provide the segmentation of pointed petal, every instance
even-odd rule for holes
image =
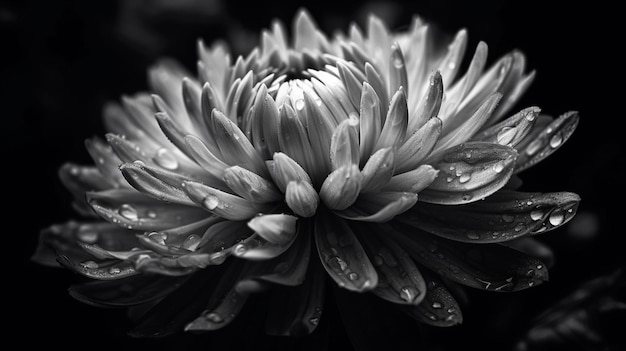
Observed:
[[[383,148],[375,152],[368,160],[361,172],[363,179],[361,189],[361,193],[372,193],[376,192],[386,185],[392,177],[394,172],[395,156],[392,148]]]
[[[349,226],[342,220],[329,213],[325,213],[315,217],[314,235],[319,256],[324,267],[333,280],[341,287],[352,291],[361,292],[371,290],[375,288],[378,282],[378,277],[375,270],[363,248]]]
[[[184,136],[184,142],[185,148],[192,159],[214,178],[218,179],[222,179],[224,174],[224,170],[228,168],[228,165],[211,152],[210,149],[202,140],[195,136],[191,135]]]
[[[553,229],[562,225],[571,219],[574,215],[580,199],[575,193],[524,193],[507,190],[502,190],[488,197],[483,201],[462,205],[452,206],[421,203],[403,216],[399,220],[415,227],[449,239],[466,242],[487,243],[507,241],[536,232],[540,232]]]
[[[267,170],[262,159],[253,146],[237,125],[222,113],[216,110],[213,110],[211,121],[217,143],[223,156],[223,161],[230,165],[238,165],[262,176],[267,176]]]
[[[539,284],[548,279],[548,274],[545,265],[539,260],[498,244],[491,244],[477,245],[452,241],[428,234],[414,228],[397,224],[388,228],[387,234],[392,237],[418,262],[429,269],[455,282],[474,288],[496,291],[515,291],[525,289]]]
[[[321,199],[328,208],[336,210],[343,210],[352,204],[357,198],[360,192],[362,181],[362,176],[357,165],[350,165],[348,166],[343,166],[329,174],[323,183],[319,194]]]
[[[396,153],[396,173],[402,173],[413,170],[419,166],[431,153],[439,139],[442,127],[442,123],[440,119],[436,117],[433,117],[425,124],[411,135],[398,150]]]
[[[476,201],[490,195],[505,185],[508,181],[513,171],[517,154],[515,149],[497,144],[478,142],[468,142],[448,150],[443,157],[434,167],[439,170],[438,176],[428,188],[424,189],[420,194],[422,201],[440,204],[461,204]]]
[[[389,104],[389,95],[387,91],[387,83],[383,79],[374,66],[369,62],[366,62],[364,66],[365,80],[370,84],[377,95],[379,97],[381,110],[381,116],[384,116],[387,112],[387,108]],[[406,88],[402,90],[406,92]]]
[[[536,126],[516,147],[519,152],[520,156],[517,161],[515,172],[517,173],[534,165],[547,157],[555,151],[565,143],[573,133],[577,126],[579,118],[577,112],[567,112],[556,119],[551,121],[545,127],[545,119],[540,118],[537,122]]]
[[[306,218],[315,215],[320,200],[318,194],[309,182],[303,181],[290,181],[287,185],[285,193],[285,200],[290,209],[291,209],[298,215]]]
[[[120,169],[123,175],[131,186],[143,193],[153,197],[159,200],[172,202],[185,205],[194,205],[182,188],[182,183],[185,179],[180,175],[164,171],[151,167],[149,167],[139,162],[127,163],[121,165]]]
[[[426,293],[426,286],[421,274],[411,258],[403,249],[383,234],[377,232],[377,228],[363,226],[359,228],[359,231],[367,235],[362,236],[363,240],[363,244],[376,269],[379,278],[377,287],[373,291],[374,294],[388,301],[398,304],[404,304],[415,305],[420,304]]]
[[[250,171],[238,166],[234,166],[226,169],[223,176],[224,181],[233,192],[242,197],[252,202],[259,203],[265,203],[277,201],[283,198],[283,194],[275,187],[273,183],[258,175]]]
[[[116,186],[110,183],[111,179],[107,179],[96,167],[79,166],[74,164],[66,163],[59,168],[58,175],[61,182],[72,194],[74,198],[73,207],[79,212],[87,216],[92,216],[93,214],[84,197],[85,192],[90,191],[98,191],[113,188]]]
[[[376,145],[375,150],[387,147],[391,147],[395,148],[401,145],[405,138],[408,122],[408,110],[405,91],[402,87],[393,95],[383,127]]]
[[[285,214],[268,214],[254,217],[247,223],[249,228],[250,228],[256,233],[264,239],[273,244],[282,245],[292,241],[296,233],[296,225],[297,217]]]
[[[131,142],[117,135],[110,134],[106,134],[107,141],[112,148],[116,155],[124,162],[129,162],[140,161],[150,163],[152,163],[149,157],[147,156],[146,151],[141,148],[141,145]]]
[[[313,179],[319,180],[330,171],[330,147],[333,131],[336,126],[330,116],[322,114],[319,107],[310,95],[304,92],[304,112],[306,124],[305,126],[309,137],[309,141],[313,152],[313,157],[315,161],[315,166],[312,170]]]
[[[122,162],[115,154],[110,146],[98,138],[93,138],[85,141],[86,148],[94,162],[100,173],[106,180],[106,183],[111,183],[114,187],[123,186],[127,186],[126,182],[119,171],[119,166]]]
[[[255,233],[232,247],[232,251],[233,255],[240,258],[248,260],[256,261],[273,259],[288,250],[295,240],[296,236],[292,236],[290,241],[288,241],[282,244],[274,244],[264,239],[257,233]]]
[[[301,9],[296,16],[294,23],[294,49],[298,52],[306,50],[314,50],[319,48],[318,35],[318,30],[316,25],[309,13],[305,10]]]
[[[380,102],[378,97],[372,87],[366,82],[364,82],[360,101],[360,159],[363,164],[375,150],[374,149],[380,135],[382,123],[380,109]]]
[[[283,254],[269,261],[265,261],[273,267],[271,271],[258,277],[259,279],[281,285],[290,286],[296,286],[305,283],[305,277],[309,268],[309,263],[311,252],[311,222],[302,223],[306,220],[301,220],[301,223],[298,227],[298,233],[296,233],[296,239],[289,249]]]
[[[397,215],[402,213],[414,206],[417,201],[417,194],[413,193],[391,192],[384,192],[372,194],[362,194],[354,205],[342,211],[336,211],[335,214],[346,219],[357,221],[382,223],[390,221]]]
[[[315,161],[313,157],[313,153],[306,129],[291,106],[284,104],[280,112],[280,121],[278,131],[278,137],[280,148],[284,153],[288,155],[305,169],[312,171],[315,167]]]
[[[279,142],[279,111],[273,98],[267,92],[265,85],[262,85],[258,91],[252,108],[254,112],[251,117],[252,121],[251,131],[252,135],[252,141],[256,149],[266,159],[270,158],[273,153],[281,149]]]
[[[441,72],[442,80],[446,86],[452,86],[462,62],[462,59],[465,53],[467,42],[467,30],[462,29],[457,32],[453,41],[448,46],[446,55],[439,64],[438,71]]]
[[[463,320],[462,312],[458,303],[452,295],[440,281],[431,275],[424,274],[427,288],[426,296],[420,304],[416,306],[397,306],[403,311],[419,322],[438,327],[447,327],[461,324]]]
[[[354,164],[359,165],[359,155],[358,132],[357,127],[358,121],[351,119],[347,119],[340,123],[334,131],[331,139],[330,154],[330,159],[333,171],[343,166]]]
[[[430,77],[430,82],[428,86],[428,89],[414,109],[409,111],[409,118],[407,128],[407,135],[411,135],[421,128],[425,124],[433,118],[437,117],[442,104],[443,94],[443,86],[441,74],[437,71]]]
[[[176,226],[192,223],[206,217],[206,212],[199,208],[158,201],[150,197],[131,189],[127,190],[117,189],[97,192],[90,192],[86,194],[87,201],[94,210],[97,213],[103,218],[110,222],[116,223],[129,229],[145,230],[148,231],[166,229]]]
[[[93,261],[87,261],[79,263],[76,263],[71,259],[63,254],[58,257],[58,262],[65,267],[75,272],[88,278],[99,280],[115,280],[130,277],[140,273],[130,263],[118,261],[110,262],[97,263]]]
[[[241,197],[227,193],[218,189],[213,188],[204,184],[192,181],[184,181],[182,184],[184,190],[189,197],[193,201],[210,212],[227,219],[236,221],[249,219],[259,213],[263,212],[264,206],[260,204],[253,203]]]
[[[363,84],[363,80],[359,80],[359,79],[348,67],[347,63],[340,61],[336,63],[339,71],[339,75],[347,91],[350,100],[352,104],[355,108],[359,107],[361,97],[361,93]]]
[[[383,191],[396,192],[407,192],[418,193],[430,185],[436,178],[439,172],[430,165],[424,164],[414,170],[393,176],[383,188]]]
[[[400,46],[398,43],[394,43],[391,47],[391,52],[389,60],[390,63],[389,68],[389,73],[388,90],[389,96],[393,94],[401,88],[408,93],[409,91],[408,80],[405,60]]]

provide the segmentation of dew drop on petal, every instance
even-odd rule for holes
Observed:
[[[549,143],[551,148],[556,148],[560,146],[563,140],[561,133],[556,133],[556,134],[552,136]]]
[[[446,182],[450,183],[451,182],[453,181],[453,177],[450,177],[450,176],[446,178]]]
[[[392,62],[395,68],[400,68],[404,67],[404,62],[401,56],[399,55],[394,55]]]
[[[540,149],[542,143],[541,142],[538,138],[537,140],[535,140],[528,145],[526,149],[526,153],[528,156],[532,156],[533,155]]]
[[[130,205],[126,204],[124,204],[118,209],[118,213],[124,217],[129,220],[134,221],[138,220],[138,214],[136,209]]]
[[[219,203],[219,199],[217,196],[211,195],[209,195],[205,197],[203,201],[203,205],[209,210],[214,210],[218,207]]]
[[[539,210],[535,210],[537,211],[532,211],[530,214],[530,218],[534,221],[540,220],[543,216],[543,212]]]
[[[473,232],[468,232],[466,236],[470,239],[472,240],[476,240],[480,239],[480,237],[477,233]]]
[[[451,60],[448,64],[448,69],[450,70],[454,70],[456,67],[456,62],[452,61]]]
[[[462,200],[465,201],[470,201],[472,198],[473,197],[469,194],[465,194],[462,196]]]
[[[502,216],[502,220],[505,222],[510,223],[514,221],[515,217],[511,215],[505,214],[503,215]]]
[[[359,279],[359,275],[357,273],[353,272],[352,272],[348,274],[348,278],[352,281],[355,281]]]
[[[99,266],[97,262],[89,260],[91,261],[87,261],[80,263],[81,266],[87,269],[95,269],[99,268]]]
[[[165,242],[167,239],[167,235],[166,233],[158,232],[150,232],[152,233],[148,234],[148,238],[157,243],[163,245],[167,244]]]
[[[351,112],[348,117],[348,123],[349,125],[354,127],[359,125],[359,117],[356,113],[352,112]]]
[[[456,309],[451,307],[452,308],[448,308],[447,311],[448,313],[452,313],[456,312]]]
[[[412,302],[419,294],[419,290],[413,287],[408,286],[406,287],[402,287],[400,290],[400,296],[404,301],[408,302]]]
[[[189,250],[194,251],[197,247],[201,239],[198,235],[192,234],[191,233],[185,240],[182,245],[183,248]]]
[[[117,274],[121,273],[121,269],[117,267],[112,267],[109,269],[109,273],[114,275]]]
[[[439,309],[443,307],[441,303],[436,301],[434,302],[433,302],[431,306],[433,307],[431,308],[438,309]]]
[[[233,249],[233,254],[237,256],[240,256],[246,253],[247,249],[248,249],[246,245],[242,243],[238,243],[240,244],[235,245]]]
[[[459,177],[459,181],[460,183],[464,183],[468,182],[471,178],[472,177],[468,174],[463,174]]]
[[[563,212],[559,211],[555,211],[550,215],[549,220],[550,224],[554,225],[552,226],[557,226],[563,223],[565,217]]]
[[[157,215],[155,211],[151,210],[150,210],[146,213],[149,218],[154,219],[158,216]]]
[[[318,325],[320,318],[321,317],[313,317],[309,319],[309,322],[313,325],[315,326]]]
[[[168,149],[163,147],[158,149],[155,156],[153,158],[154,162],[160,166],[166,169],[170,170],[174,170],[178,168],[178,162],[174,154]]]
[[[499,162],[495,164],[494,163],[493,168],[494,172],[499,173],[504,169],[504,164],[501,162]]]
[[[218,313],[205,311],[203,314],[203,317],[208,321],[215,323],[221,323],[224,321],[222,316],[219,314]]]
[[[295,102],[295,106],[296,110],[301,111],[304,109],[305,105],[305,101],[302,99],[297,99]]]
[[[518,223],[515,227],[514,229],[517,233],[518,232],[522,231],[525,227],[526,226],[522,223]]]

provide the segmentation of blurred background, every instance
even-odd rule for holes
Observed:
[[[489,45],[489,63],[515,48],[527,54],[527,66],[537,71],[536,80],[516,108],[539,105],[544,113],[558,115],[574,109],[581,113],[580,125],[569,142],[550,158],[521,174],[526,191],[573,191],[582,197],[578,215],[567,225],[540,238],[555,250],[556,259],[550,273],[551,281],[535,289],[509,295],[467,290],[469,305],[464,307],[464,325],[452,329],[417,329],[424,350],[456,350],[460,347],[487,350],[515,350],[521,339],[529,350],[617,350],[624,346],[624,336],[617,333],[616,325],[624,325],[624,280],[613,274],[624,268],[623,217],[624,138],[618,121],[623,117],[619,100],[610,93],[624,90],[613,85],[623,71],[616,30],[608,16],[615,11],[601,3],[554,6],[538,0],[520,2],[444,0],[412,1],[307,1],[181,0],[33,1],[0,2],[0,105],[2,113],[2,150],[5,209],[4,249],[10,256],[4,259],[6,277],[2,284],[9,316],[9,333],[24,343],[39,342],[68,350],[130,347],[172,350],[187,346],[209,345],[211,336],[178,335],[164,340],[141,340],[125,336],[131,325],[122,311],[97,309],[75,301],[67,293],[67,288],[77,278],[68,272],[38,266],[30,261],[41,228],[78,217],[70,206],[71,198],[57,179],[57,169],[63,162],[92,163],[83,145],[86,138],[104,133],[100,115],[104,102],[146,89],[146,68],[160,56],[174,57],[194,72],[197,39],[227,41],[235,53],[244,53],[257,44],[260,30],[268,27],[275,17],[289,26],[298,8],[305,6],[326,33],[347,29],[351,21],[363,25],[369,13],[374,13],[386,21],[390,29],[405,29],[415,13],[449,35],[464,27],[469,32],[468,57],[480,39]],[[331,330],[331,349],[351,350],[341,322],[331,306],[322,319],[325,330]],[[570,300],[566,298],[575,291],[583,291]]]

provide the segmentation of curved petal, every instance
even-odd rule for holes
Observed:
[[[457,146],[445,152],[444,156],[434,167],[439,170],[437,178],[425,189],[420,194],[421,200],[429,203],[446,204],[461,204],[476,201],[486,197],[503,187],[508,181],[513,171],[517,154],[515,149],[497,144],[481,142],[469,142]]]
[[[282,199],[283,195],[275,186],[273,183],[253,172],[239,166],[233,166],[226,169],[223,174],[224,181],[229,188],[238,195],[252,202],[259,203],[263,203],[274,202]]]
[[[363,178],[359,170],[358,165],[351,165],[343,166],[329,174],[323,183],[319,193],[320,198],[328,208],[336,210],[342,210],[353,204],[359,195]]]
[[[361,172],[363,179],[361,189],[361,193],[374,193],[378,191],[386,185],[392,177],[395,169],[395,154],[392,148],[384,148],[378,150],[373,154],[369,158],[362,169]]]
[[[111,262],[105,261],[99,263],[91,260],[78,263],[76,263],[71,259],[63,254],[58,257],[58,262],[65,267],[88,278],[99,280],[114,280],[121,279],[140,274],[131,263],[116,260]]]
[[[296,233],[296,225],[297,217],[285,214],[267,214],[265,215],[260,215],[253,218],[247,222],[248,227],[264,239],[273,244],[282,245],[292,241]]]
[[[296,236],[294,235],[291,240],[281,244],[274,244],[262,238],[258,233],[255,233],[238,243],[232,247],[232,252],[234,256],[245,259],[254,261],[261,260],[266,260],[274,258],[282,254],[289,249],[295,240]]]
[[[515,291],[525,289],[539,284],[548,279],[548,273],[544,264],[537,259],[498,244],[491,244],[477,245],[448,240],[421,231],[413,227],[397,224],[393,227],[389,226],[386,233],[394,238],[417,261],[422,265],[444,277],[461,284],[475,288],[496,291]]]
[[[261,204],[255,204],[241,197],[227,193],[218,189],[211,187],[201,183],[190,181],[183,181],[183,188],[190,199],[210,212],[227,219],[236,221],[248,219],[268,209],[268,208]]]
[[[156,199],[186,205],[194,205],[194,202],[191,200],[182,187],[182,182],[187,180],[180,175],[169,172],[162,171],[155,168],[149,167],[142,163],[138,162],[121,164],[120,169],[123,175],[130,185],[139,191]]]
[[[540,113],[540,109],[536,107],[531,107],[524,109],[503,121],[488,128],[475,135],[472,140],[491,142],[514,147],[522,141],[531,130],[537,117]]]
[[[379,278],[377,287],[373,291],[374,294],[388,301],[398,304],[406,304],[415,305],[420,304],[426,293],[426,285],[419,270],[405,250],[392,241],[383,233],[378,231],[379,227],[368,229],[370,226],[357,226],[359,232],[363,233],[362,238],[363,244],[376,269]]]
[[[441,132],[442,121],[438,117],[433,117],[427,121],[424,125],[407,138],[404,143],[399,148],[396,153],[396,173],[403,173],[417,168],[426,158],[432,151],[439,139]]]
[[[506,190],[501,190],[481,201],[468,204],[453,206],[430,204],[421,202],[408,212],[397,219],[412,226],[446,238],[462,242],[485,243],[508,241],[526,235],[553,229],[569,221],[574,215],[578,206],[580,199],[576,194],[564,192],[550,193],[525,193]]]
[[[97,168],[90,166],[81,166],[69,163],[65,163],[58,169],[58,175],[61,182],[72,195],[74,199],[73,206],[78,212],[86,216],[94,216],[84,196],[87,191],[97,191],[115,188],[114,184],[110,183],[110,179],[105,177]]]
[[[362,194],[354,205],[342,211],[335,211],[335,214],[346,219],[365,222],[374,222],[381,223],[390,221],[397,215],[402,213],[414,206],[417,201],[417,194],[413,193],[399,192],[385,192],[373,194]]]
[[[320,200],[318,194],[309,182],[302,181],[290,181],[287,185],[285,193],[285,201],[291,210],[292,210],[298,215],[306,218],[315,215]]]
[[[418,306],[408,306],[398,305],[399,308],[419,322],[438,327],[447,327],[456,325],[462,323],[463,319],[462,313],[458,303],[442,283],[431,275],[424,273],[426,283],[427,291],[423,300]]]
[[[314,235],[319,256],[324,267],[333,280],[341,287],[350,290],[360,292],[374,289],[378,281],[378,276],[365,251],[352,231],[344,221],[329,213],[325,213],[316,215],[314,227]]]
[[[514,171],[517,173],[534,165],[547,157],[555,151],[565,143],[573,133],[578,124],[578,113],[572,111],[564,114],[554,120],[543,116],[536,122],[537,126],[516,147],[520,154]]]
[[[382,189],[383,191],[394,192],[409,192],[418,193],[430,185],[436,178],[439,172],[430,165],[424,164],[413,170],[393,176]]]
[[[86,198],[91,207],[102,217],[108,221],[115,223],[130,229],[144,230],[148,231],[166,229],[191,223],[206,218],[206,212],[199,208],[159,201],[133,190],[114,189],[105,191],[87,193]]]

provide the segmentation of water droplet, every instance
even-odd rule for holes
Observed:
[[[165,148],[159,148],[156,153],[156,154],[153,158],[154,162],[160,166],[166,169],[173,170],[177,169],[179,165],[177,160],[175,156],[169,149]]]
[[[355,281],[359,279],[359,275],[357,273],[353,272],[352,272],[348,274],[348,278],[352,281]]]
[[[152,232],[148,234],[148,238],[157,243],[162,245],[166,245],[167,235],[166,233],[158,232]]]
[[[245,243],[240,243],[236,245],[235,245],[233,249],[233,254],[237,256],[241,256],[246,253],[246,252],[248,249]]]
[[[348,121],[349,125],[354,127],[359,125],[359,117],[357,113],[352,112],[349,114]]]
[[[419,294],[419,290],[413,287],[408,286],[400,289],[400,296],[404,301],[408,302],[412,302]]]
[[[309,321],[312,325],[317,326],[319,322],[320,318],[321,317],[313,317],[309,319]]]
[[[517,233],[518,232],[522,231],[525,227],[526,226],[522,223],[518,223],[515,227],[514,229]]]
[[[514,221],[515,217],[512,215],[511,215],[506,214],[502,215],[502,220],[505,222],[510,223]]]
[[[543,212],[539,210],[535,210],[537,211],[532,211],[530,214],[530,218],[534,221],[540,220],[543,216]]]
[[[536,269],[539,270],[541,270],[543,267],[543,265],[539,264],[537,266],[536,264]]]
[[[534,281],[529,281],[528,284],[529,287],[532,287],[534,285]]]
[[[448,315],[445,319],[445,321],[449,322],[455,319],[456,317],[456,315],[454,314],[450,314],[452,315]]]
[[[403,68],[405,64],[402,58],[399,54],[395,54],[397,55],[392,55],[394,56],[392,61],[394,66],[395,67],[399,69]]]
[[[155,219],[157,216],[156,212],[152,210],[150,210],[147,212],[147,216],[152,219]]]
[[[467,174],[462,174],[459,178],[459,182],[461,183],[465,183],[469,181],[471,179],[471,175]]]
[[[437,319],[437,318],[434,314],[430,313],[425,313],[425,316],[429,319],[433,321],[436,321]]]
[[[305,103],[304,99],[297,99],[295,102],[295,106],[296,110],[300,111],[304,109],[305,105]]]
[[[456,67],[456,62],[452,61],[451,60],[448,64],[448,69],[450,70],[454,70]]]
[[[206,311],[203,313],[203,317],[208,321],[215,323],[220,323],[224,322],[223,317],[219,314],[215,312],[210,312]]]
[[[515,128],[511,127],[503,127],[497,134],[496,139],[497,143],[503,145],[507,145],[512,142],[515,136],[517,131]]]
[[[327,262],[333,270],[340,272],[343,272],[348,269],[348,265],[344,260],[337,256],[334,256],[327,260]]]
[[[472,198],[473,197],[469,194],[465,194],[462,196],[462,200],[465,201],[470,201]]]
[[[84,243],[89,244],[94,244],[98,241],[99,233],[93,230],[85,229],[87,230],[82,230],[78,232],[78,239]]]
[[[473,232],[468,232],[466,236],[470,239],[475,240],[481,239],[480,238],[480,237],[477,233]]]
[[[198,235],[192,234],[185,239],[185,240],[182,245],[183,248],[188,250],[193,251],[196,249],[201,239]]]
[[[203,203],[203,205],[209,210],[215,210],[218,206],[220,203],[219,199],[217,196],[213,195],[208,195],[204,198]]]
[[[526,153],[528,156],[532,156],[533,155],[541,148],[542,144],[540,139],[536,139],[538,140],[535,140],[528,145],[526,149]]]
[[[443,307],[441,303],[440,302],[436,302],[436,301],[432,303],[432,308],[437,309],[439,309]]]
[[[530,122],[533,122],[531,121],[535,120],[536,115],[533,113],[527,113],[525,117],[526,120]]]
[[[448,313],[452,313],[456,312],[456,309],[451,307],[452,308],[448,308],[447,311]]]
[[[502,172],[504,168],[504,164],[502,162],[498,162],[494,164],[493,167],[494,172],[498,173]]]
[[[81,263],[80,265],[85,268],[88,269],[95,269],[99,268],[98,262],[97,264],[95,261],[86,261]]]
[[[109,274],[112,274],[113,275],[121,273],[121,269],[118,267],[111,267],[109,270]]]
[[[465,153],[465,158],[470,159],[472,157],[472,153],[468,151],[468,152]]]
[[[455,170],[455,166],[451,165],[449,168],[450,171],[454,171]]]
[[[553,226],[557,226],[563,223],[565,217],[563,212],[559,211],[556,211],[552,213],[549,218],[549,223],[553,225]]]
[[[124,217],[129,220],[134,221],[138,220],[138,214],[136,209],[130,205],[126,204],[124,204],[118,209],[118,213]]]
[[[527,206],[530,206],[534,203],[530,200],[528,200],[526,203]]]
[[[453,177],[448,176],[446,179],[446,183],[447,182],[449,183],[453,181]]]
[[[559,147],[562,143],[563,139],[561,133],[555,133],[550,140],[550,147],[555,148]]]

